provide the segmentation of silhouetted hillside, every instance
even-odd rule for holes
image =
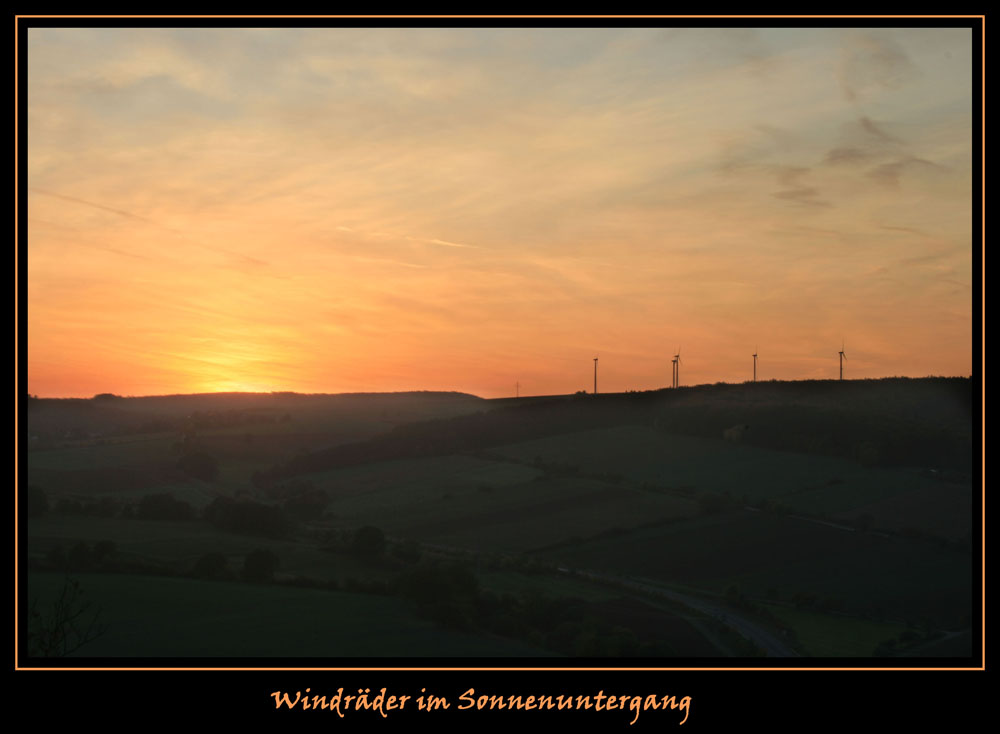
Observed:
[[[476,396],[455,392],[425,392],[394,393],[304,394],[287,392],[265,393],[221,393],[136,397],[123,397],[106,393],[87,399],[61,399],[29,397],[27,403],[28,431],[36,443],[49,444],[56,441],[205,429],[246,428],[294,420],[297,424],[312,427],[330,422],[330,418],[354,420],[361,418],[393,425],[416,420],[448,416],[480,409],[484,401]]]
[[[728,427],[748,425],[740,438],[744,443],[768,448],[850,458],[868,465],[904,465],[940,467],[966,472],[971,469],[973,398],[970,378],[889,378],[880,380],[772,382],[710,385],[649,392],[561,397],[498,408],[488,412],[398,426],[385,435],[297,457],[270,472],[271,479],[374,461],[470,451],[564,433],[623,425],[648,425],[669,433],[722,439]]]

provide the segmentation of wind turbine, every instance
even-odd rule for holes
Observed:
[[[753,358],[753,382],[756,382],[757,372],[757,364],[758,356],[757,351],[757,347],[755,344],[755,351],[752,356]]]
[[[598,358],[596,357],[593,359],[594,363],[594,394],[596,397],[597,391],[597,368]]]
[[[844,350],[844,343],[842,340],[842,348],[839,353],[840,361],[840,380],[843,380],[843,361],[847,359]]]
[[[677,352],[674,356],[672,361],[673,365],[673,387],[675,388],[679,387],[679,364],[681,364],[680,355],[680,347],[678,347]]]

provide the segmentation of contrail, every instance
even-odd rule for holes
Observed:
[[[453,242],[437,239],[430,239],[425,241],[435,244],[450,247],[463,248],[476,249],[480,249],[478,246]]]
[[[193,239],[184,233],[155,221],[127,211],[110,207],[90,201],[38,188],[29,187],[29,191],[87,206],[150,224],[178,236],[199,247],[221,254],[237,258],[254,265],[270,265],[267,262],[244,254],[213,246],[204,244]]]
[[[29,188],[29,191],[92,207],[117,214],[123,216],[159,226],[156,222],[130,212],[106,206],[89,201],[37,188]]]

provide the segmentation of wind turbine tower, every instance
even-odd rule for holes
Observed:
[[[839,353],[840,361],[840,380],[843,381],[843,362],[847,359],[844,350],[844,344],[842,341],[842,348]]]
[[[598,358],[596,357],[593,359],[594,363],[594,394],[596,397],[597,391],[597,368]]]
[[[752,356],[753,358],[753,382],[756,382],[757,376],[757,361],[758,359],[757,348],[755,345],[755,351]]]
[[[673,367],[673,383],[672,387],[676,388],[679,387],[679,364],[681,364],[680,355],[680,349],[679,346],[677,352],[674,356],[672,361]]]

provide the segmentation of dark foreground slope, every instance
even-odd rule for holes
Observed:
[[[376,438],[296,457],[268,471],[264,483],[308,481],[332,494],[340,522],[378,525],[397,538],[479,553],[503,553],[529,558],[625,588],[721,598],[732,614],[748,614],[795,636],[805,655],[889,655],[926,639],[966,639],[976,608],[974,509],[978,492],[971,479],[974,405],[970,380],[933,378],[722,385],[643,393],[555,398],[502,406],[492,411],[398,427]]]
[[[126,622],[137,575],[153,599],[179,589],[205,600],[227,595],[232,584],[261,584],[270,625],[307,625],[304,633],[323,637],[322,623],[304,621],[335,607],[355,630],[353,655],[427,655],[425,647],[380,643],[379,614],[399,615],[427,634],[442,627],[461,634],[449,641],[471,655],[562,655],[614,657],[745,656],[868,657],[874,655],[967,658],[977,649],[978,533],[972,519],[981,494],[971,475],[976,407],[968,379],[891,380],[717,385],[642,393],[499,401],[444,395],[372,396],[353,414],[334,399],[323,409],[306,398],[276,396],[275,422],[227,425],[219,417],[249,419],[263,408],[200,412],[201,428],[130,437],[61,439],[62,446],[28,452],[32,483],[28,532],[29,586],[75,571],[114,623],[92,654],[128,655],[127,635],[144,634],[148,654],[171,654],[171,626]],[[182,637],[211,655],[233,654],[214,628],[197,625],[198,605]],[[262,552],[274,562],[264,581],[249,569]],[[290,636],[262,654],[301,654]],[[232,624],[257,623],[234,609]],[[189,459],[210,456],[214,472]]]

